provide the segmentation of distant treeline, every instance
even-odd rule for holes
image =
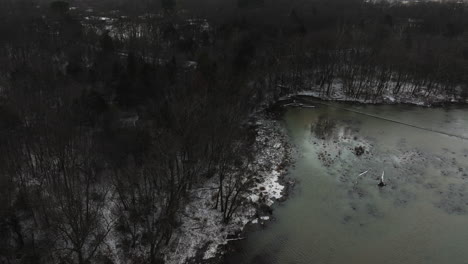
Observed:
[[[216,176],[220,188],[212,202],[214,207],[223,212],[221,221],[228,223],[240,204],[241,194],[250,183],[243,173],[251,160],[254,135],[246,124],[250,114],[281,95],[314,86],[322,87],[324,93],[330,93],[337,78],[343,83],[349,96],[362,97],[377,96],[391,82],[395,94],[402,93],[405,87],[415,93],[423,88],[427,95],[462,93],[468,81],[467,6],[460,4],[423,3],[408,5],[370,4],[353,1],[311,1],[298,6],[284,1],[234,1],[233,9],[217,8],[201,10],[182,10],[184,2],[162,1],[154,10],[159,14],[148,14],[150,6],[135,4],[131,11],[106,12],[101,5],[99,13],[70,9],[70,3],[58,1],[38,6],[34,1],[0,1],[0,178],[0,263],[111,263],[106,250],[111,232],[123,246],[123,263],[161,263],[165,246],[180,223],[178,216],[189,198],[190,190]],[[84,17],[104,16],[113,19],[103,24]]]

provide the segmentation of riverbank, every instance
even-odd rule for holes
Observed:
[[[186,205],[180,216],[181,225],[174,234],[172,239],[165,252],[165,263],[219,263],[230,241],[242,239],[242,232],[247,224],[262,224],[272,218],[271,206],[279,200],[284,199],[288,183],[281,181],[291,162],[290,152],[291,148],[288,142],[287,134],[280,121],[276,120],[273,113],[264,113],[258,114],[247,124],[255,131],[255,142],[253,148],[255,152],[255,159],[248,169],[249,173],[245,174],[245,181],[251,181],[246,191],[242,194],[241,203],[238,210],[228,224],[221,223],[222,213],[214,208],[214,201],[218,188],[217,178],[214,177],[192,191],[191,202]]]

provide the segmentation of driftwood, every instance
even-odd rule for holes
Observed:
[[[358,177],[357,177],[355,182],[354,183],[355,186],[357,184],[360,177],[368,173],[370,171],[368,170],[366,171],[365,171],[359,174]]]

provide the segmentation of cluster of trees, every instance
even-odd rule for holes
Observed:
[[[172,31],[167,35],[147,42],[131,37],[119,41],[106,34],[99,35],[83,27],[80,18],[70,16],[66,2],[53,2],[43,13],[23,3],[2,10],[0,58],[1,62],[0,147],[2,153],[0,162],[0,263],[108,263],[109,233],[122,246],[126,261],[137,263],[161,263],[161,249],[170,241],[173,231],[179,225],[180,211],[191,198],[190,191],[209,179],[215,178],[219,185],[217,196],[213,198],[213,208],[223,212],[220,222],[229,222],[239,205],[240,197],[246,186],[245,173],[252,158],[253,135],[246,125],[248,116],[256,106],[254,90],[244,83],[244,72],[234,67],[218,65],[208,50],[196,53],[198,63],[196,69],[186,67],[185,60],[189,52],[177,43],[170,45]],[[172,28],[170,21],[158,21],[162,28]],[[167,46],[166,51],[151,50],[155,43],[159,47]]]
[[[0,2],[0,178],[0,263],[108,263],[109,233],[122,245],[126,259],[135,263],[161,263],[162,251],[179,225],[179,213],[190,198],[190,191],[209,179],[215,179],[220,184],[212,207],[223,212],[221,222],[228,223],[239,207],[242,195],[249,183],[245,176],[252,158],[253,134],[245,122],[260,105],[283,94],[313,86],[321,87],[324,94],[330,94],[337,79],[341,80],[349,96],[372,98],[391,86],[395,95],[407,91],[417,93],[423,86],[428,95],[457,93],[456,87],[467,83],[468,51],[466,6],[458,4],[423,3],[411,5],[367,4],[356,1],[313,1],[297,6],[286,1],[238,1],[233,5],[234,11],[216,8],[203,10],[204,17],[211,23],[209,28],[186,12],[181,12],[175,1],[165,0],[157,4],[163,15],[147,15],[147,5],[142,4],[142,11],[135,7],[112,25],[112,33],[87,26],[79,12],[70,13],[68,3],[59,1],[41,5],[29,0]],[[127,1],[119,1],[123,7]]]

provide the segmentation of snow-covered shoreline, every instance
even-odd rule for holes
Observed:
[[[277,121],[260,113],[251,124],[255,128],[256,135],[254,148],[255,152],[255,159],[249,170],[249,174],[245,178],[252,177],[253,183],[242,197],[242,204],[229,224],[222,224],[222,213],[213,208],[213,202],[212,198],[217,193],[217,179],[208,180],[201,188],[193,189],[191,202],[186,205],[181,215],[180,221],[182,225],[175,232],[172,239],[165,252],[165,262],[171,264],[213,262],[213,258],[218,257],[224,253],[223,247],[230,241],[238,239],[237,235],[242,232],[247,223],[262,223],[271,219],[270,213],[264,210],[283,197],[283,191],[285,187],[281,182],[282,177],[286,172],[290,159],[290,149],[285,128]]]
[[[365,104],[404,104],[429,107],[447,103],[460,103],[464,104],[468,103],[468,99],[463,98],[461,95],[461,87],[456,88],[458,95],[438,94],[432,94],[424,87],[420,88],[417,93],[413,93],[410,89],[404,87],[409,87],[409,84],[405,85],[402,85],[402,91],[397,95],[393,94],[392,87],[396,84],[388,84],[386,89],[384,89],[382,94],[377,96],[370,96],[366,98],[362,96],[358,97],[348,96],[344,91],[344,85],[338,81],[333,83],[331,91],[332,91],[330,95],[325,95],[322,88],[314,86],[314,87],[293,92],[281,97],[280,100],[288,99],[294,96],[310,96],[325,101],[347,102]]]

